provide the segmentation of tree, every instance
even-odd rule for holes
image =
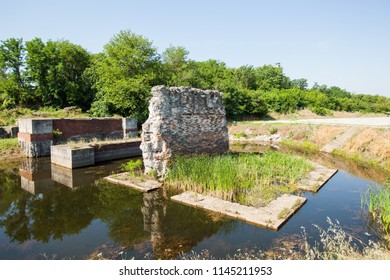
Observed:
[[[283,68],[281,67],[269,65],[265,65],[255,69],[256,73],[256,81],[257,85],[256,89],[258,89],[266,91],[273,89],[287,89],[291,87],[290,80],[287,76],[285,76],[283,72]]]
[[[300,79],[295,79],[291,81],[291,83],[292,87],[296,87],[302,90],[304,90],[308,88],[308,83],[307,79],[302,78]]]
[[[149,99],[151,87],[162,82],[161,65],[160,57],[157,53],[156,49],[149,40],[130,31],[121,31],[119,34],[115,35],[105,47],[103,53],[96,58],[92,67],[96,73],[96,78],[94,86],[96,90],[96,97],[92,105],[91,113],[96,116],[105,116],[115,114],[137,117],[141,122],[147,118],[147,103]]]
[[[251,66],[245,65],[247,66],[242,66],[238,68],[235,70],[235,74],[237,79],[238,86],[245,89],[256,90],[257,88],[256,72],[253,66]]]
[[[4,107],[11,107],[15,105],[25,101],[25,96],[26,98],[28,90],[26,87],[25,78],[23,74],[25,49],[22,39],[11,38],[0,42],[0,97]]]
[[[45,45],[40,38],[36,38],[26,43],[26,48],[28,52],[26,60],[28,77],[35,88],[35,95],[42,105],[60,107],[72,106],[76,105],[86,109],[92,101],[93,93],[91,86],[87,84],[84,78],[84,72],[90,64],[91,57],[89,53],[80,46],[73,44],[68,41],[48,41]]]
[[[180,86],[189,85],[186,79],[186,71],[188,67],[188,59],[187,57],[189,53],[185,48],[180,46],[178,47],[171,46],[165,50],[162,55],[162,60],[164,69],[165,79],[166,79],[165,84],[169,86]]]

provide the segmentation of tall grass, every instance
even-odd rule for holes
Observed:
[[[368,194],[368,200],[367,202],[370,213],[378,220],[388,235],[390,235],[390,182],[385,183],[384,187],[370,188]]]
[[[178,156],[172,160],[169,172],[166,181],[168,185],[177,187],[183,190],[192,190],[201,193],[211,194],[226,199],[233,201],[237,201],[245,204],[258,206],[266,204],[282,193],[290,192],[294,191],[297,183],[307,172],[311,170],[311,164],[306,160],[293,155],[274,151],[268,151],[265,155],[245,154],[231,154],[219,156],[210,156],[206,155],[196,156]]]

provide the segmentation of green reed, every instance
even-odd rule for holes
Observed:
[[[368,198],[367,202],[370,213],[376,218],[377,218],[385,230],[387,234],[390,234],[390,183],[385,183],[384,187],[370,188],[368,192]]]
[[[210,194],[227,199],[240,202],[251,205],[264,205],[282,193],[288,193],[294,191],[297,183],[311,168],[310,163],[306,160],[293,155],[274,151],[268,151],[265,155],[251,154],[232,154],[216,156],[203,155],[197,156],[180,156],[176,157],[171,161],[170,168],[166,181],[168,185],[176,187],[182,190],[191,190],[205,194]]]

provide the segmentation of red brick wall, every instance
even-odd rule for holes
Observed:
[[[118,132],[119,133],[123,133],[122,123],[122,119],[110,119],[104,118],[106,119],[53,119],[53,130],[55,134],[57,130],[61,134],[56,134],[57,139],[64,139],[74,137],[96,134],[106,134]]]

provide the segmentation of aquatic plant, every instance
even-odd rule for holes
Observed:
[[[377,219],[380,223],[386,232],[386,233],[390,235],[390,182],[386,182],[383,187],[372,187],[368,190],[368,194],[366,199],[369,210],[373,217]]]
[[[216,156],[203,155],[197,156],[179,156],[174,158],[170,164],[170,169],[166,181],[167,185],[179,188],[181,190],[190,190],[201,193],[214,195],[228,200],[235,201],[250,205],[261,206],[266,204],[281,194],[293,192],[298,181],[303,178],[305,174],[311,170],[311,164],[306,160],[293,155],[269,150],[264,155],[254,154],[232,154]]]

